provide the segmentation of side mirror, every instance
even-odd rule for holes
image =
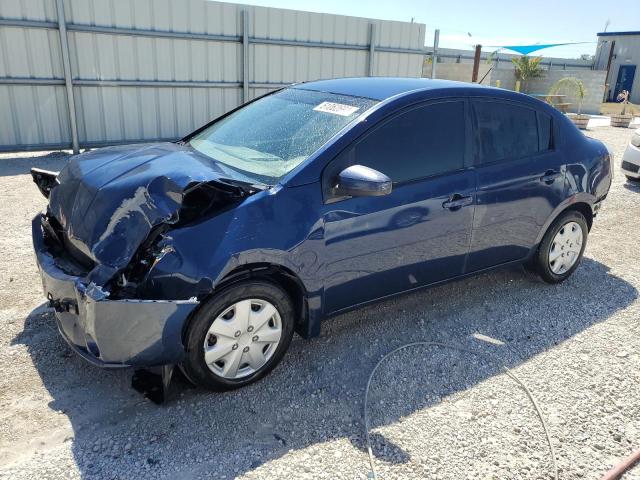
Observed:
[[[392,182],[390,178],[378,171],[362,165],[353,165],[341,171],[338,176],[337,183],[333,189],[333,193],[340,196],[349,196],[353,197],[364,196],[382,196],[390,194],[392,190]]]

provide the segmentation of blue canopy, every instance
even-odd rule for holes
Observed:
[[[539,50],[557,46],[569,45],[574,43],[557,43],[555,44],[539,44],[533,45],[511,46],[501,46],[500,48],[508,49],[519,53],[523,55],[527,55],[531,53]],[[576,42],[579,43],[586,43],[584,42]]]

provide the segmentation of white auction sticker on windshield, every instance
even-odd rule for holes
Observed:
[[[336,103],[330,102],[323,102],[317,106],[312,110],[322,112],[329,113],[342,116],[348,116],[360,109],[357,107]]]

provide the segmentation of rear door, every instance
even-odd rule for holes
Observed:
[[[325,170],[323,181],[328,186],[341,170],[351,165],[364,165],[388,175],[394,183],[392,193],[383,197],[332,198],[326,194],[323,219],[325,244],[323,264],[325,268],[325,312],[330,313],[381,297],[460,275],[463,270],[470,239],[475,187],[475,174],[470,162],[471,152],[467,111],[468,105],[464,99],[429,103],[410,108],[375,126],[338,156]]]
[[[551,213],[564,199],[564,184],[565,168],[563,157],[557,147],[557,134],[550,115],[519,103],[486,99],[474,99],[472,103],[475,144],[475,159],[478,178],[478,186],[472,239],[466,272],[472,272],[496,265],[525,258],[535,242],[540,230]]]

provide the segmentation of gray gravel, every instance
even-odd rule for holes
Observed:
[[[282,364],[262,382],[234,393],[215,394],[179,386],[177,400],[164,407],[153,406],[130,388],[130,373],[102,371],[86,364],[70,352],[54,329],[52,315],[45,307],[30,247],[30,218],[45,205],[27,173],[31,165],[57,170],[64,162],[65,154],[0,158],[0,365],[0,477],[20,479],[55,478],[366,478],[369,471],[362,426],[362,400],[368,375],[380,357],[408,341],[440,341],[494,354],[521,377],[537,397],[549,424],[563,479],[597,479],[618,460],[640,447],[640,338],[638,289],[640,285],[640,187],[628,184],[618,169],[609,198],[594,226],[581,267],[563,286],[547,286],[512,268],[420,292],[339,317],[325,323],[321,337],[309,342],[296,338]],[[433,348],[414,348],[398,353],[378,370],[371,394],[372,437],[378,472],[385,478],[448,478],[551,479],[551,464],[541,425],[525,395],[496,365],[470,354]],[[603,127],[588,132],[616,149],[616,166],[632,131]],[[475,339],[476,332],[505,342],[501,346]],[[623,478],[640,478],[640,466]]]

